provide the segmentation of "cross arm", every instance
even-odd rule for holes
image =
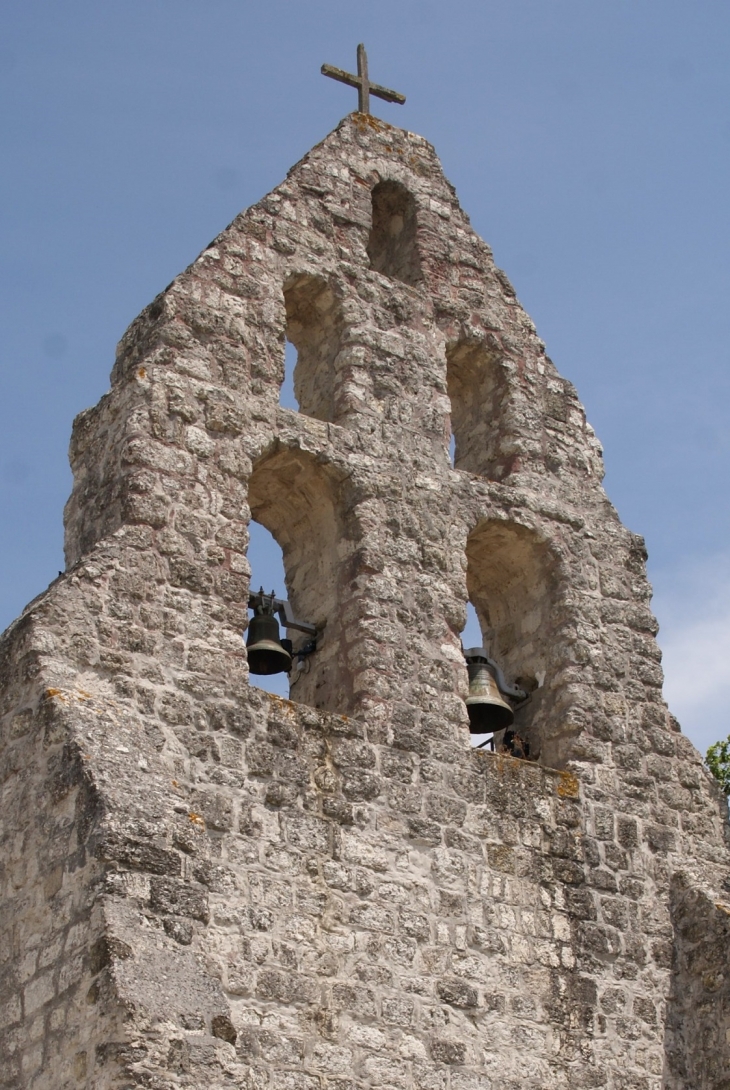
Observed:
[[[322,64],[321,73],[357,89],[362,86],[362,77],[353,75],[343,70],[328,64]],[[367,82],[370,94],[383,100],[403,105],[407,99],[404,95],[378,84]]]
[[[399,93],[374,83],[370,83],[369,88],[370,94],[386,101],[400,104],[404,104],[406,100],[405,96]]]
[[[361,83],[360,77],[351,74],[334,66],[324,63],[321,67],[321,73],[355,88],[359,88]]]

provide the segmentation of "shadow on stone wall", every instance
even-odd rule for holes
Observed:
[[[417,227],[416,202],[413,196],[403,184],[393,180],[386,180],[378,183],[372,191],[372,227],[367,249],[372,269],[393,279],[397,279],[414,286],[422,280],[420,257],[417,242]]]
[[[511,450],[507,437],[510,433],[510,402],[507,380],[496,351],[485,344],[461,341],[447,347],[447,386],[451,407],[451,428],[455,441],[454,468],[499,480],[504,476],[505,462]]]
[[[329,285],[322,277],[304,274],[291,277],[284,286],[284,294],[286,313],[286,337],[296,347],[298,355],[294,375],[294,392],[301,413],[329,423],[335,421],[335,360],[341,344],[341,309]]]

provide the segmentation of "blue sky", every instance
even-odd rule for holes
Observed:
[[[367,44],[372,78],[407,94],[406,107],[374,103],[377,114],[432,141],[476,229],[492,246],[561,372],[574,382],[606,451],[607,490],[626,524],[647,538],[671,706],[699,748],[730,731],[730,511],[727,482],[730,465],[730,348],[726,318],[730,273],[730,4],[697,0],[615,0],[602,4],[576,0],[372,0],[367,5],[341,0],[254,3],[229,0],[125,0],[124,4],[6,0],[0,20],[1,149],[0,214],[0,627],[4,627],[63,567],[61,513],[71,485],[66,453],[73,416],[106,391],[116,342],[130,321],[236,214],[279,182],[290,166],[355,106],[356,93],[319,75],[322,61],[352,69],[357,41]]]

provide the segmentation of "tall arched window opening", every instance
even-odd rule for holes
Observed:
[[[293,701],[342,714],[351,714],[353,708],[352,679],[347,669],[345,620],[341,600],[342,566],[347,554],[347,536],[339,515],[338,481],[330,470],[309,453],[300,449],[277,446],[264,455],[254,466],[249,483],[249,502],[253,519],[265,527],[281,548],[284,572],[284,586],[275,588],[279,597],[288,599],[294,616],[317,626],[316,651],[305,658],[302,670],[292,670],[289,695]],[[295,654],[310,638],[295,630],[280,633],[292,639]],[[252,590],[257,592],[261,581],[252,570]]]
[[[556,561],[545,543],[532,531],[518,525],[496,520],[483,520],[472,530],[467,541],[467,591],[474,608],[487,653],[500,667],[508,684],[519,687],[529,694],[529,699],[515,710],[515,730],[529,742],[530,756],[553,766],[563,764],[569,755],[568,694],[565,690],[565,663],[568,653],[560,638],[558,601],[559,585]]]
[[[454,468],[500,480],[510,471],[514,451],[510,423],[510,405],[505,374],[496,353],[481,343],[460,342],[447,348],[447,389],[451,404],[452,460]]]
[[[423,279],[417,241],[417,219],[415,199],[406,187],[397,182],[388,180],[377,183],[372,192],[372,226],[367,249],[372,269],[389,277],[413,286]]]
[[[326,422],[334,422],[336,418],[336,380],[335,363],[340,347],[342,327],[340,306],[327,282],[323,278],[306,273],[291,278],[284,286],[284,297],[286,312],[286,338],[296,352],[296,360],[292,369],[292,386],[287,391],[286,382],[282,388],[281,403],[285,405],[284,398],[293,396],[301,413]],[[289,349],[284,363],[292,363],[292,349]],[[284,407],[296,407],[289,404]]]

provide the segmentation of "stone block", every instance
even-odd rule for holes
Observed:
[[[207,924],[209,917],[208,894],[206,889],[182,881],[169,878],[153,878],[150,888],[150,907],[157,912],[192,918]]]

